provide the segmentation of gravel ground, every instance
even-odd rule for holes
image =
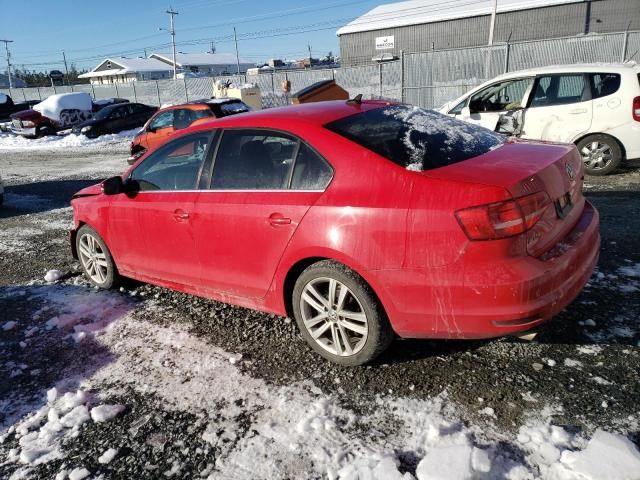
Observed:
[[[427,401],[445,398],[455,407],[455,416],[464,425],[476,425],[476,441],[482,442],[483,431],[513,437],[532,415],[551,408],[553,423],[588,437],[597,427],[626,435],[640,446],[640,327],[640,238],[640,171],[637,164],[608,177],[587,177],[586,194],[601,213],[602,249],[598,271],[578,299],[554,319],[531,344],[510,338],[479,342],[439,341],[397,341],[374,365],[358,368],[341,368],[321,360],[303,343],[293,321],[130,281],[122,290],[101,298],[82,278],[68,248],[67,231],[71,222],[70,195],[81,188],[125,168],[125,143],[104,150],[0,152],[0,170],[6,185],[6,204],[0,211],[0,325],[15,320],[21,328],[0,332],[0,375],[9,381],[0,382],[0,426],[7,426],[42,405],[43,391],[61,382],[85,385],[102,401],[127,405],[125,413],[112,422],[85,424],[75,437],[64,438],[65,457],[35,466],[24,478],[53,478],[59,471],[81,465],[105,478],[156,478],[161,474],[186,479],[216,471],[235,445],[233,438],[215,445],[202,439],[208,424],[196,409],[167,408],[165,394],[122,378],[95,380],[95,375],[108,364],[134,354],[121,344],[141,334],[121,325],[111,331],[113,349],[91,338],[75,346],[63,329],[25,339],[24,330],[37,326],[42,332],[47,318],[64,313],[64,305],[53,294],[117,304],[118,315],[125,311],[131,325],[182,329],[224,357],[226,351],[243,355],[237,366],[241,374],[276,389],[296,384],[310,385],[357,415],[372,415],[379,406],[373,399],[395,397]],[[18,442],[11,433],[0,440],[0,478],[21,474],[20,465],[6,460]],[[244,409],[226,419],[245,435],[260,408]],[[414,474],[419,455],[412,451],[396,453],[400,471]],[[106,466],[96,461],[103,451],[114,445],[120,449],[117,458]],[[44,274],[53,267],[66,274],[56,286],[44,284]],[[506,450],[512,461],[523,461],[524,453],[514,443]],[[281,464],[278,478],[298,478],[303,475]],[[227,410],[229,401],[212,394],[212,409]],[[393,421],[376,426],[382,437],[399,428]],[[227,478],[256,478],[248,473]]]

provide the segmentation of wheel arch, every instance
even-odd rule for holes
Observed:
[[[287,268],[282,280],[282,287],[281,296],[286,314],[289,318],[293,318],[293,314],[292,295],[296,280],[305,269],[318,262],[328,260],[342,265],[350,269],[364,280],[377,300],[390,321],[394,307],[391,301],[387,296],[382,285],[369,275],[364,267],[337,253],[333,255],[329,252],[317,252],[319,254],[307,255],[296,260]]]
[[[622,155],[622,159],[626,159],[626,151],[623,143],[615,136],[608,133],[600,132],[590,132],[588,133],[582,134],[573,140],[572,143],[577,146],[579,142],[590,136],[600,135],[612,138],[618,145],[621,150]]]

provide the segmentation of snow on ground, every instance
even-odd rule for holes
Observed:
[[[116,134],[110,134],[101,136],[94,139],[90,139],[83,135],[71,134],[63,136],[55,135],[43,137],[36,139],[30,139],[20,136],[7,133],[0,133],[0,150],[43,150],[56,149],[60,148],[65,149],[83,147],[109,147],[124,142],[130,141],[141,130],[138,128],[131,130],[123,131]]]
[[[102,355],[77,378],[62,380],[42,395],[42,404],[17,420],[9,414],[0,435],[0,444],[17,439],[6,460],[20,466],[11,478],[27,478],[33,466],[66,457],[64,441],[81,435],[83,427],[91,422],[124,421],[126,406],[101,400],[128,388],[145,395],[154,395],[166,411],[189,412],[206,426],[201,437],[218,453],[201,473],[202,478],[238,479],[303,478],[408,480],[416,477],[400,468],[401,458],[415,458],[417,480],[488,478],[514,479],[551,478],[559,480],[634,479],[640,471],[640,452],[624,437],[597,430],[590,440],[552,423],[557,408],[540,408],[515,435],[461,422],[458,408],[445,392],[432,399],[413,399],[388,395],[363,400],[358,411],[342,404],[337,397],[325,394],[308,381],[284,386],[274,385],[242,373],[243,363],[252,361],[222,350],[193,335],[182,326],[163,327],[131,316],[132,308],[156,309],[152,301],[134,303],[127,296],[71,285],[24,287],[23,294],[46,303],[32,318],[44,321],[48,329],[89,332],[110,354],[107,362]],[[118,453],[113,445],[98,458],[100,464],[110,463]],[[31,324],[19,325],[25,336],[48,335],[46,328],[33,333]],[[89,471],[68,459],[75,479]],[[180,477],[181,464],[176,463],[164,475]],[[144,418],[130,420],[132,431],[149,420]],[[83,348],[70,342],[68,348]]]

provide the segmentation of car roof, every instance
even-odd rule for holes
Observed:
[[[492,80],[501,79],[506,79],[523,76],[533,76],[542,74],[565,73],[596,73],[600,72],[613,73],[622,73],[626,71],[634,73],[640,72],[640,66],[634,62],[626,63],[593,63],[547,66],[528,69],[511,72],[497,76]]]
[[[288,122],[297,123],[304,123],[308,125],[321,126],[336,120],[387,105],[395,104],[395,102],[372,100],[363,100],[359,103],[341,100],[337,100],[285,106],[249,112],[216,119],[198,125],[197,129],[209,128],[214,121],[216,127],[232,126],[262,126],[280,124]]]

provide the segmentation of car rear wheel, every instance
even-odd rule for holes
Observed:
[[[578,142],[577,147],[582,157],[585,167],[586,173],[590,175],[605,175],[614,171],[620,164],[622,160],[622,151],[617,141],[613,138],[609,136],[601,134],[597,134],[587,136]]]
[[[43,125],[36,128],[36,137],[38,138],[46,136],[52,135],[55,133],[51,127],[47,125]]]
[[[382,306],[369,286],[360,276],[343,265],[330,261],[322,261],[309,266],[297,279],[293,292],[293,307],[295,319],[302,335],[316,352],[333,362],[348,366],[362,365],[373,360],[387,348],[393,339],[394,334]]]
[[[115,264],[111,255],[106,245],[97,232],[90,227],[86,225],[79,229],[76,239],[76,250],[85,275],[94,285],[106,289],[114,287],[118,282],[119,278]]]

